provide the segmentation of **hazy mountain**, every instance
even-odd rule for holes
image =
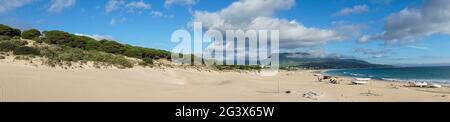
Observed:
[[[330,69],[351,68],[371,68],[388,67],[392,67],[394,66],[387,65],[373,64],[366,61],[355,59],[349,59],[334,57],[316,57],[308,53],[300,52],[298,53],[281,53],[280,56],[280,66],[283,67],[295,67],[302,68],[323,69]]]

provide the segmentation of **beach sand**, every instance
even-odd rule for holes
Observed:
[[[369,102],[374,101],[401,101],[405,102],[414,101],[425,101],[450,102],[450,88],[446,87],[442,88],[416,88],[404,87],[405,83],[378,81],[372,81],[368,84],[364,85],[350,85],[350,78],[341,78],[338,80],[344,80],[339,84],[331,84],[327,82],[318,82],[316,77],[312,75],[315,71],[306,70],[302,71],[282,71],[277,76],[267,77],[260,76],[256,73],[221,72],[215,71],[200,71],[192,69],[174,68],[149,68],[137,67],[129,69],[100,69],[92,68],[66,69],[32,65],[18,61],[4,60],[0,60],[0,101],[23,101],[52,102],[56,101],[63,102],[69,101],[76,102],[129,101],[166,102],[180,101],[185,102],[223,102],[300,102],[331,102],[335,101],[339,102],[344,101],[354,102],[365,101]]]

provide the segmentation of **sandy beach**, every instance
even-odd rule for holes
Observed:
[[[328,82],[319,82],[314,75],[314,71],[309,70],[297,71],[281,71],[278,75],[270,77],[263,77],[254,72],[246,73],[232,72],[204,71],[191,69],[175,68],[149,68],[137,67],[129,69],[117,69],[77,68],[73,69],[53,68],[42,66],[33,65],[25,62],[15,61],[5,59],[0,61],[0,101],[33,101],[37,102],[72,101],[94,102],[111,101],[133,101],[164,102],[181,101],[186,102],[208,101],[217,102],[221,101],[230,102],[280,102],[331,102],[335,101],[339,102],[380,101],[386,102],[393,101],[423,101],[446,102],[450,102],[450,88],[446,87],[440,88],[418,88],[404,87],[405,83],[380,81],[372,80],[369,84],[363,85],[350,85],[350,78],[340,78],[341,84],[332,84]]]

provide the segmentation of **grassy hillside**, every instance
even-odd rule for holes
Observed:
[[[113,65],[122,68],[129,68],[134,66],[134,63],[126,57],[135,58],[141,60],[138,64],[146,66],[152,65],[154,59],[170,59],[170,52],[156,49],[134,46],[126,44],[122,44],[112,40],[96,40],[92,38],[84,36],[80,36],[61,31],[54,30],[52,31],[43,31],[42,33],[38,30],[32,29],[22,32],[18,29],[12,28],[6,25],[0,24],[0,52],[6,53],[11,51],[14,55],[23,56],[36,56],[48,58],[47,64],[51,66],[62,65],[66,62],[82,62],[93,61],[97,63],[102,63],[108,65]],[[31,39],[32,44],[29,43]]]

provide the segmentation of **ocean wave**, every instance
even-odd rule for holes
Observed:
[[[367,76],[364,74],[360,74],[354,73],[350,73],[350,75],[355,76]]]
[[[401,82],[428,82],[435,83],[450,84],[450,80],[438,79],[405,79],[389,78],[382,78],[380,79],[386,81]]]
[[[449,74],[450,76],[450,69],[447,71],[438,70],[434,69],[426,69],[408,68],[406,69],[403,68],[399,69],[386,69],[378,70],[380,69],[360,70],[361,69],[353,70],[328,70],[328,74],[340,76],[353,77],[366,78],[370,78],[379,80],[401,82],[425,82],[443,84],[450,85],[450,77],[449,77],[444,74]],[[424,75],[422,71],[423,70],[427,70],[425,71],[429,74],[434,77],[430,77],[430,75]],[[414,74],[417,73],[417,75]]]

